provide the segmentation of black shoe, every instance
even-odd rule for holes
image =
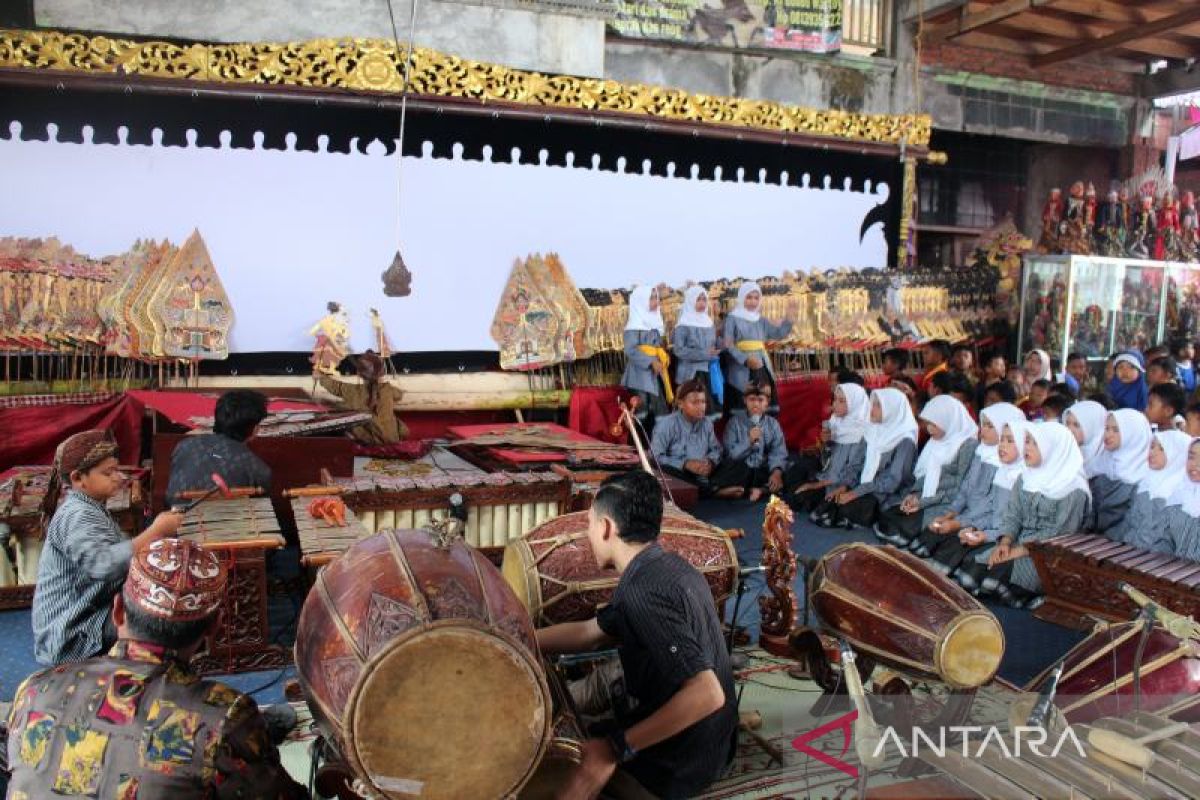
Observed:
[[[288,704],[276,704],[260,709],[266,728],[268,737],[274,745],[281,745],[290,732],[297,726],[297,715],[294,709]]]
[[[976,576],[972,574],[970,570],[960,567],[952,572],[950,576],[953,580],[966,590],[973,593],[979,591],[980,587]]]
[[[929,547],[922,543],[914,542],[914,545],[910,546],[910,549],[918,558],[927,559],[933,554]]]
[[[1023,608],[1027,610],[1034,611],[1043,605],[1045,601],[1045,597],[1042,595],[1035,595],[1027,600],[1023,605]]]

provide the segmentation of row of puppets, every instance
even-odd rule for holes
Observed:
[[[1160,179],[1114,184],[1100,201],[1093,183],[1073,182],[1065,198],[1060,188],[1052,189],[1042,211],[1038,251],[1045,254],[1069,254],[1189,262],[1200,260],[1200,216],[1193,191],[1179,191]]]

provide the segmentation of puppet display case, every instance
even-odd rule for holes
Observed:
[[[1144,348],[1200,326],[1200,268],[1183,264],[1090,256],[1051,256],[1030,254],[1024,260],[1019,338],[1022,354],[1038,347],[1063,364],[1068,354],[1076,351],[1097,362],[1105,360],[1111,353],[1133,348]]]

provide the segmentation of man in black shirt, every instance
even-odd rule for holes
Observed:
[[[236,488],[257,487],[265,492],[270,490],[272,470],[245,443],[253,434],[258,425],[267,415],[267,400],[261,393],[249,390],[233,390],[223,394],[216,404],[213,433],[186,437],[177,445],[172,456],[166,501],[172,505],[182,502],[181,493],[191,491],[205,491],[212,488],[211,474],[220,474],[228,486]]]
[[[624,678],[627,711],[617,710],[617,728],[607,740],[593,738],[585,744],[583,761],[560,797],[595,798],[619,767],[645,790],[661,798],[693,797],[724,772],[732,758],[737,725],[736,691],[711,592],[703,576],[678,555],[664,551],[656,542],[662,519],[662,492],[655,477],[640,471],[614,476],[603,483],[589,513],[588,538],[599,566],[616,568],[622,576],[610,604],[589,621],[556,625],[538,631],[538,644],[546,655],[590,650],[616,642]]]

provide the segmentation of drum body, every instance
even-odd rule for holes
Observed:
[[[1065,656],[1064,669],[1057,688],[1055,702],[1070,723],[1086,723],[1104,717],[1125,717],[1136,710],[1152,713],[1167,712],[1176,704],[1186,705],[1186,709],[1177,714],[1171,713],[1173,719],[1192,722],[1200,721],[1200,703],[1194,702],[1200,691],[1200,661],[1192,645],[1173,636],[1159,625],[1154,626],[1141,646],[1143,623],[1139,620],[1103,626],[1081,642]],[[1135,707],[1134,663],[1138,661],[1138,647],[1142,648],[1139,671],[1140,679],[1140,697]],[[1029,683],[1027,691],[1040,691],[1050,673],[1049,669]]]
[[[546,750],[552,733],[551,702],[528,615],[495,568],[480,554],[460,541],[440,547],[429,531],[385,531],[360,541],[319,572],[300,615],[295,652],[297,670],[315,718],[356,777],[374,792],[388,798],[496,798],[516,795],[532,774]]]
[[[520,539],[512,541],[505,550],[502,569],[505,578],[539,626],[589,619],[595,615],[597,607],[609,602],[619,580],[617,571],[598,568],[587,536],[588,512],[576,512],[560,516],[539,526]],[[694,518],[672,506],[667,506],[658,540],[665,551],[677,553],[704,575],[719,607],[736,588],[738,561],[733,543],[724,531]]]
[[[849,641],[856,649],[902,671],[941,681],[956,689],[972,689],[992,679],[1004,653],[1004,632],[993,614],[969,594],[911,554],[889,547],[852,543],[833,548],[815,567],[809,581],[810,604],[825,627],[833,634]]]
[[[553,710],[553,737],[545,755],[533,776],[520,793],[520,800],[553,800],[567,783],[572,773],[583,761],[583,746],[587,737],[583,730],[571,696],[564,680],[552,665],[547,665],[546,674],[551,694]]]

